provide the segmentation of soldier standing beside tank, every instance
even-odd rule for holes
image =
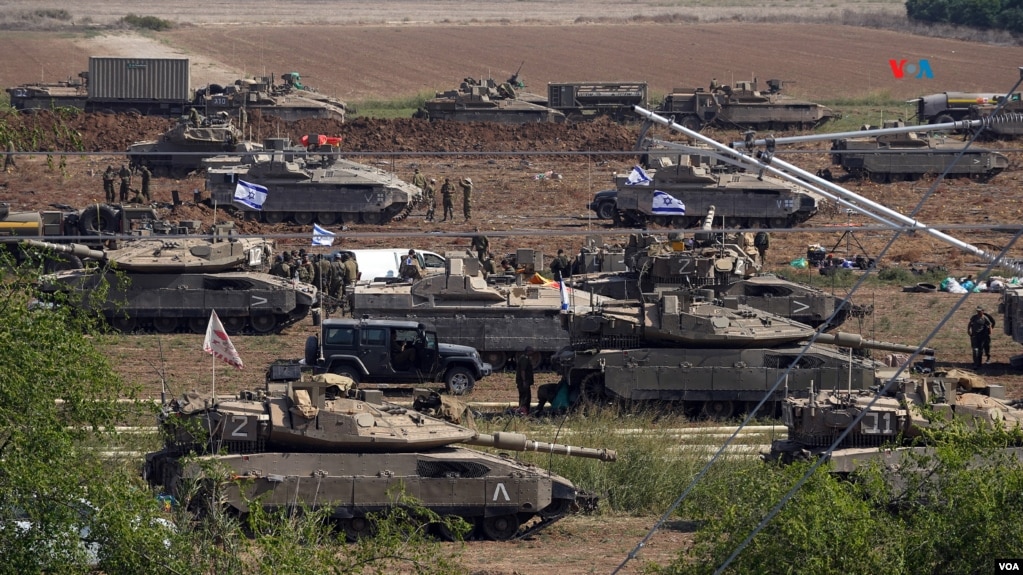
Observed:
[[[473,229],[476,233],[472,238],[470,247],[477,252],[477,258],[481,263],[485,261],[486,255],[489,250],[489,241],[487,237],[479,233],[479,228],[478,226]]]
[[[290,279],[291,275],[291,271],[290,267],[286,262],[284,257],[288,255],[285,251],[285,254],[276,256],[274,265],[271,268],[270,273],[275,276]]]
[[[9,173],[18,166],[16,166],[15,154],[16,150],[13,139],[8,139],[6,146],[6,151],[4,161],[4,169],[5,173]]]
[[[551,263],[551,271],[553,279],[558,281],[571,276],[571,264],[568,259],[564,254],[564,250],[559,249],[556,256]]]
[[[151,203],[151,199],[150,186],[152,173],[146,165],[141,165],[138,171],[140,175],[141,181],[139,194],[135,198],[136,203]]]
[[[459,182],[463,195],[463,210],[464,218],[467,223],[471,218],[471,199],[473,188],[473,184],[470,178],[466,177]]]
[[[447,221],[449,217],[453,220],[453,201],[452,197],[453,191],[453,186],[450,181],[450,178],[445,177],[444,183],[441,187],[441,192],[443,203],[443,215],[442,222]]]
[[[762,231],[758,231],[754,238],[754,245],[758,251],[761,264],[765,263],[766,253],[769,247],[769,233]]]
[[[115,188],[115,181],[117,177],[117,171],[109,164],[103,175],[103,184],[106,203],[113,203],[116,201]]]
[[[968,326],[968,334],[970,337],[973,356],[973,365],[974,369],[980,369],[985,355],[987,362],[990,362],[990,337],[992,329],[995,327],[995,319],[989,314],[987,314],[982,306],[977,306],[975,315],[971,317]]]
[[[345,274],[342,262],[344,255],[340,255],[334,257],[330,264],[331,268],[330,275],[330,282],[328,295],[334,299],[338,305],[343,307],[344,303],[342,299],[344,287]]]
[[[301,260],[298,266],[298,280],[304,283],[310,283],[312,280],[314,271],[308,255],[302,255]]]
[[[127,203],[129,199],[129,193],[131,181],[131,173],[125,164],[123,164],[118,172],[118,177],[120,178],[119,201],[123,203]]]
[[[516,374],[515,379],[518,395],[519,412],[528,416],[531,402],[531,388],[534,382],[534,367],[531,355],[534,349],[530,346],[527,346],[522,354],[516,358]]]
[[[424,200],[427,206],[426,221],[433,222],[435,218],[436,200],[436,179],[431,178],[424,189]]]
[[[414,173],[412,180],[412,184],[424,191],[425,191],[427,180],[425,176],[421,173],[420,168],[416,167]]]

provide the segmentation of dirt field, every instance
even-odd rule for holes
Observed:
[[[347,100],[384,99],[451,88],[465,75],[505,77],[525,61],[522,73],[534,92],[550,81],[646,79],[657,94],[679,85],[773,77],[796,81],[789,92],[819,100],[884,93],[903,99],[945,90],[1007,90],[1016,79],[1023,49],[920,37],[888,31],[819,24],[789,25],[722,22],[711,24],[629,22],[630,16],[666,13],[661,3],[624,4],[593,0],[574,2],[477,2],[465,13],[464,3],[346,2],[343,13],[338,2],[238,2],[195,9],[196,3],[175,0],[159,4],[166,17],[189,12],[195,25],[149,36],[0,32],[0,48],[8,56],[0,72],[2,86],[65,78],[85,69],[88,56],[186,56],[192,59],[193,85],[298,69],[309,83]],[[418,164],[434,175],[470,175],[477,184],[474,220],[490,235],[495,252],[537,246],[549,254],[578,245],[585,234],[600,233],[611,243],[623,237],[586,216],[585,206],[594,191],[605,188],[614,172],[629,169],[635,158],[612,154],[632,149],[635,129],[606,123],[566,127],[542,126],[431,125],[410,120],[286,125],[255,120],[254,136],[341,133],[349,151],[376,153],[363,159],[408,176]],[[102,199],[101,170],[124,161],[120,151],[136,140],[154,137],[168,127],[168,120],[94,115],[72,120],[89,155],[69,156],[64,171],[41,156],[20,158],[17,172],[0,175],[0,198],[17,210],[41,210],[56,202],[80,207]],[[487,575],[610,572],[643,535],[655,518],[572,518],[532,541],[509,544],[471,543],[464,552],[465,565]],[[209,386],[210,364],[200,352],[201,335],[120,337],[109,353],[123,374],[155,398],[165,378],[173,393]],[[961,181],[943,184],[919,216],[928,223],[991,225],[1020,222],[1020,143],[1000,143],[1011,149],[1012,166],[989,184]],[[878,309],[873,318],[848,328],[877,338],[904,342],[929,330],[955,301],[954,295],[904,294],[896,288],[859,294]],[[418,213],[406,222],[341,230],[345,247],[373,247],[409,243],[440,252],[468,245],[469,224],[428,225]],[[278,336],[235,338],[247,367],[240,372],[217,368],[218,391],[258,386],[264,365],[278,357],[299,357],[313,327],[307,321]],[[978,261],[921,234],[901,241],[890,254],[892,263],[941,262],[956,274],[978,273]],[[842,233],[802,231],[776,235],[768,259],[781,268],[815,242],[843,252]],[[931,182],[890,184],[852,183],[854,191],[908,213]],[[969,360],[964,327],[973,299],[938,336],[941,360],[962,365]],[[1019,398],[1023,388],[1006,363],[1020,348],[999,332],[994,337],[995,364],[987,372]],[[674,526],[656,537],[641,559],[668,562],[688,538],[685,527]],[[276,235],[288,248],[308,245],[307,229],[238,222],[243,232]],[[929,59],[936,79],[893,79],[888,58]],[[480,383],[474,400],[514,400],[510,376],[505,374]],[[172,189],[186,193],[204,185],[201,177],[154,180],[155,199],[169,203]],[[76,3],[76,12],[88,12],[97,21],[112,19],[135,4]],[[1008,238],[985,230],[955,231],[996,251]],[[216,217],[207,207],[185,205],[167,217],[211,221]],[[52,118],[44,115],[0,118],[6,125],[27,122],[52,135]],[[865,253],[877,253],[889,236],[881,232],[856,233]],[[819,151],[784,158],[812,171],[828,163]],[[813,226],[868,223],[839,212],[812,219]],[[487,151],[545,152],[549,155],[489,157],[469,154]],[[47,2],[0,1],[0,7],[20,10]],[[550,169],[564,175],[555,185],[534,178]],[[60,151],[54,136],[43,137],[39,150]],[[796,275],[795,279],[826,285],[821,277]],[[997,297],[983,294],[977,297],[993,310]],[[606,153],[585,157],[564,155],[579,150]],[[785,3],[799,12],[817,4]],[[618,18],[613,23],[595,23],[595,15]],[[427,155],[437,151],[468,152],[450,156]],[[643,561],[635,561],[627,572],[638,573]],[[734,139],[737,134],[715,133],[722,140]]]

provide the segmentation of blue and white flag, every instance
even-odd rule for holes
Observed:
[[[563,279],[559,278],[559,288],[561,299],[561,307],[560,309],[562,313],[568,313],[569,309],[569,300],[567,290],[565,283]]]
[[[642,186],[646,186],[650,185],[651,179],[640,166],[634,166],[625,183],[626,185],[633,186],[641,185]]]
[[[249,207],[260,211],[266,199],[268,190],[266,187],[244,181],[239,179],[234,195],[235,201]]]
[[[334,244],[335,234],[323,228],[317,224],[314,224],[312,242],[312,246],[330,246]]]
[[[685,215],[685,206],[683,202],[667,193],[659,190],[655,190],[652,199],[652,213],[656,215]]]

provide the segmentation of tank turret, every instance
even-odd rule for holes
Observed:
[[[236,151],[236,145],[244,139],[244,135],[232,122],[224,111],[205,118],[200,116],[197,121],[186,116],[179,119],[174,126],[155,140],[140,141],[132,144],[126,152],[133,166],[145,165],[151,168],[164,168],[175,170],[189,171],[201,167],[202,159]]]
[[[218,461],[235,476],[248,479],[229,492],[227,505],[242,513],[257,493],[263,506],[329,506],[351,535],[360,535],[366,513],[382,510],[391,505],[394,495],[387,496],[388,489],[403,488],[425,506],[443,515],[458,515],[475,524],[485,538],[504,540],[548,526],[582,503],[592,503],[592,497],[580,492],[569,480],[512,459],[459,446],[474,445],[509,451],[533,451],[614,461],[616,452],[532,441],[517,433],[481,434],[468,425],[458,425],[410,408],[382,402],[378,391],[353,391],[351,378],[326,373],[286,383],[271,382],[260,392],[244,392],[233,398],[205,396],[193,393],[172,401],[160,415],[167,442],[164,449],[146,457],[146,478],[175,493],[180,483],[200,472],[193,457],[187,464],[181,458],[193,454]],[[444,398],[450,413],[462,411],[455,400]]]
[[[204,333],[212,310],[216,309],[225,328],[231,335],[248,331],[259,334],[273,333],[306,317],[317,300],[317,289],[312,285],[264,273],[274,245],[272,241],[234,236],[230,225],[220,225],[210,239],[170,235],[145,237],[124,241],[118,250],[95,249],[81,244],[55,244],[33,240],[24,241],[26,247],[53,251],[97,262],[81,269],[66,270],[43,276],[39,285],[44,297],[71,292],[86,309],[99,310],[117,330],[128,333],[139,329],[168,333],[180,330]],[[104,281],[107,289],[96,290]]]

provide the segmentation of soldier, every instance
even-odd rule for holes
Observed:
[[[103,183],[106,202],[111,203],[116,202],[115,189],[115,181],[117,177],[117,172],[110,164],[103,174]]]
[[[522,354],[516,358],[516,374],[515,379],[518,395],[519,412],[528,415],[529,413],[531,401],[531,388],[534,382],[534,367],[531,355],[534,349],[530,346],[527,346]]]
[[[708,91],[713,92],[721,87],[716,77],[713,77],[710,83],[709,89],[710,90]]]
[[[414,175],[412,179],[412,184],[424,191],[426,187],[427,181],[426,177],[420,172],[420,168],[416,167],[414,171]]]
[[[761,263],[765,263],[766,253],[769,247],[769,233],[762,231],[756,233],[754,240],[754,246],[758,251]]]
[[[551,271],[553,279],[560,281],[560,280],[571,276],[571,264],[568,259],[564,254],[564,250],[559,249],[556,256],[551,263]]]
[[[992,329],[995,327],[995,319],[989,314],[987,314],[982,306],[977,306],[975,315],[971,317],[968,326],[968,335],[970,336],[973,355],[973,365],[974,369],[980,369],[983,357],[986,356],[986,361],[990,363],[990,337]]]
[[[410,249],[407,255],[400,264],[398,272],[401,279],[411,282],[417,281],[422,279],[422,271],[417,257],[415,253],[414,249]]]
[[[189,112],[189,119],[191,126],[196,128],[200,127],[201,121],[200,115],[197,109],[192,107]]]
[[[123,164],[118,172],[118,177],[120,178],[119,201],[125,204],[129,199],[129,193],[131,181],[131,174],[126,165]]]
[[[471,218],[471,199],[473,188],[473,184],[470,178],[466,177],[459,182],[463,195],[463,212],[465,221],[469,221]]]
[[[424,200],[427,206],[426,221],[433,222],[435,218],[436,200],[436,179],[431,178],[424,189]]]
[[[354,258],[351,257],[347,254],[342,254],[341,261],[343,265],[344,277],[344,282],[345,286],[353,286],[358,280],[358,265]]]
[[[9,173],[18,166],[16,166],[15,154],[16,150],[13,139],[8,139],[6,147],[6,152],[4,162],[4,172]]]
[[[290,279],[290,267],[285,263],[283,255],[277,255],[274,264],[271,268],[270,273],[275,276],[281,277],[286,279]]]
[[[345,286],[344,281],[345,277],[344,268],[342,264],[343,254],[336,257],[331,261],[330,284],[328,290],[328,295],[336,300],[335,301],[343,307],[344,303],[342,298]]]
[[[150,185],[152,173],[148,167],[143,164],[139,169],[141,180],[141,186],[140,193],[142,201],[147,204],[151,203]]]
[[[305,283],[310,283],[313,278],[313,267],[309,259],[308,255],[303,255],[299,264],[297,272],[299,281]]]
[[[313,285],[315,285],[320,292],[325,292],[327,287],[329,286],[330,269],[330,264],[327,260],[327,257],[322,254],[316,254],[313,266]]]
[[[486,259],[483,260],[481,266],[484,273],[485,277],[496,273],[495,264],[492,254],[488,253],[486,255]]]
[[[445,177],[444,183],[441,187],[441,192],[443,203],[443,209],[444,213],[441,222],[448,221],[449,215],[453,221],[453,200],[452,202],[453,186],[448,177]]]
[[[489,250],[489,240],[485,235],[479,234],[479,228],[478,226],[473,229],[477,233],[472,238],[470,247],[476,251],[478,259],[481,263],[485,261],[485,257]]]

